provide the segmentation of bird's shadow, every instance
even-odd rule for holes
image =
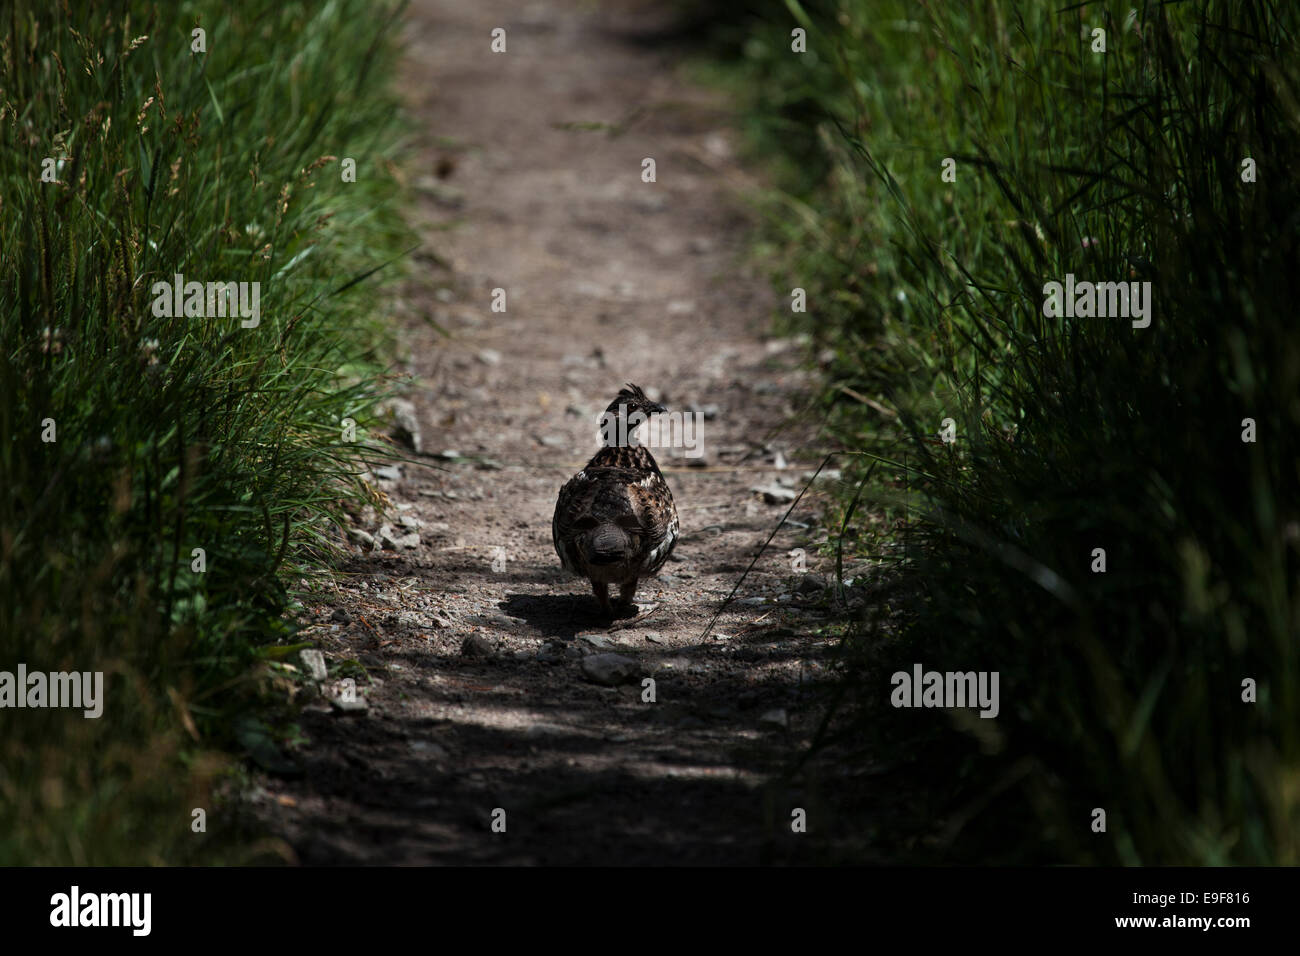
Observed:
[[[567,640],[582,631],[607,628],[613,622],[601,610],[593,596],[572,594],[568,595],[509,593],[498,605],[507,616],[523,619],[543,636]],[[635,608],[618,611],[618,618],[635,616]]]

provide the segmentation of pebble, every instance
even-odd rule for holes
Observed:
[[[347,531],[347,536],[350,541],[368,551],[373,549],[375,545],[375,539],[373,535],[359,528],[349,528]]]
[[[486,636],[479,634],[472,634],[464,639],[461,648],[461,655],[468,657],[489,659],[496,656],[496,650],[493,644]]]
[[[565,656],[565,646],[561,643],[552,641],[544,644],[536,653],[536,658],[539,662],[548,663],[556,663],[562,661]]]
[[[751,492],[760,493],[767,504],[791,503],[796,499],[797,495],[795,490],[773,482],[765,486],[755,486],[751,488]]]
[[[393,422],[389,432],[396,442],[418,453],[422,450],[422,436],[414,403],[407,399],[397,398],[392,400],[387,404],[393,415]]]
[[[385,524],[378,530],[378,536],[384,550],[412,550],[418,548],[420,544],[420,537],[418,531],[411,531],[402,535],[396,535],[390,525]]]
[[[366,713],[370,707],[365,697],[358,695],[354,700],[347,700],[337,696],[332,696],[328,698],[330,704],[335,711],[343,715],[353,715]]]
[[[797,589],[800,593],[807,594],[817,592],[825,588],[825,583],[821,576],[815,574],[807,573],[802,576],[799,582]]]
[[[407,742],[411,752],[425,754],[435,759],[445,759],[448,755],[447,750],[439,744],[421,740],[414,740]]]
[[[581,670],[588,679],[597,684],[612,686],[635,681],[639,675],[640,667],[638,660],[617,654],[606,653],[592,655],[582,658]]]
[[[316,681],[324,681],[327,677],[327,666],[322,652],[318,649],[304,649],[299,652],[299,657],[310,678]]]
[[[814,480],[814,475],[816,475],[816,481],[837,481],[842,478],[842,469],[823,469],[819,474],[812,471],[805,472],[802,476],[803,482],[810,482]]]

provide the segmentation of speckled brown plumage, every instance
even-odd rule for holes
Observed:
[[[665,408],[649,400],[638,386],[630,385],[620,391],[607,410],[606,445],[560,491],[553,520],[553,543],[564,568],[589,580],[604,613],[614,615],[608,592],[610,584],[618,585],[620,603],[631,605],[640,578],[657,572],[670,555],[678,537],[679,525],[672,494],[651,453],[645,447],[627,444],[639,421]]]

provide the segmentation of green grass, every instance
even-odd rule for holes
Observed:
[[[750,140],[784,188],[774,199],[769,251],[777,289],[807,288],[810,311],[781,320],[834,352],[823,398],[830,436],[856,460],[832,517],[845,516],[861,482],[862,501],[831,549],[889,557],[875,571],[890,627],[847,614],[851,713],[876,754],[908,763],[925,782],[916,823],[935,837],[911,859],[1146,864],[1300,863],[1300,651],[1300,329],[1291,319],[1300,284],[1300,190],[1292,166],[1300,141],[1300,66],[1295,9],[1277,2],[1097,3],[1063,9],[1038,4],[790,3],[748,3],[720,34],[735,55],[726,75],[747,97]],[[889,675],[918,661],[935,670],[998,670],[1003,708],[997,721],[952,722],[944,714],[891,709]],[[1121,318],[1045,317],[1044,283],[1078,279],[1151,281],[1155,313],[1148,329]],[[807,28],[809,53],[790,53],[790,30]],[[1242,680],[1258,681],[1258,701],[1242,702]],[[1107,832],[1090,829],[1095,807],[1107,809]],[[938,439],[944,418],[956,424],[955,444]],[[1093,28],[1106,29],[1106,53],[1093,52]],[[1106,549],[1106,573],[1094,573],[1094,548]],[[1258,181],[1243,182],[1243,159],[1255,161]],[[1242,442],[1245,418],[1254,419],[1257,441]],[[943,159],[955,159],[956,181],[942,179]]]
[[[141,864],[251,859],[262,853],[231,841],[233,824],[218,807],[213,786],[229,767],[216,753],[235,745],[233,724],[259,693],[258,648],[291,637],[286,582],[329,556],[328,525],[345,500],[366,494],[357,476],[384,364],[376,291],[410,241],[397,211],[398,189],[388,170],[403,133],[389,82],[395,10],[359,0],[311,3],[39,3],[16,0],[0,21],[0,669],[106,671],[106,704],[98,721],[60,710],[0,709],[0,863]],[[260,282],[260,325],[245,328],[237,318],[155,315],[153,285],[178,273],[191,281]],[[208,810],[208,833],[191,832],[193,807]],[[341,178],[343,158],[356,159],[355,183]],[[205,30],[206,53],[191,50],[196,26]],[[356,441],[343,440],[348,418],[358,422]]]

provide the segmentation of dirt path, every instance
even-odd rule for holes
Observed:
[[[399,547],[358,552],[336,589],[306,609],[335,678],[353,661],[365,713],[341,714],[326,704],[308,705],[298,721],[308,742],[295,753],[302,775],[261,777],[254,801],[259,818],[287,841],[303,863],[745,863],[805,857],[789,836],[790,809],[814,797],[766,787],[765,782],[811,729],[810,688],[826,675],[828,643],[809,634],[816,577],[792,574],[789,550],[808,538],[797,526],[780,532],[706,642],[706,625],[786,508],[750,491],[780,476],[794,487],[816,463],[789,430],[769,437],[790,413],[805,379],[793,367],[797,349],[763,339],[774,302],[764,277],[746,271],[742,252],[749,226],[727,184],[741,180],[725,101],[682,80],[678,52],[645,39],[662,22],[628,4],[505,3],[498,0],[426,1],[411,6],[403,81],[413,111],[427,127],[415,183],[423,199],[414,213],[430,256],[408,291],[411,393],[424,451],[458,453],[376,481],[394,504],[387,518]],[[613,630],[603,629],[585,581],[565,576],[551,547],[550,522],[558,487],[594,453],[595,419],[623,382],[646,386],[671,408],[706,411],[702,461],[658,455],[679,507],[683,536],[662,577],[642,583],[642,618]],[[643,702],[640,683],[606,688],[584,677],[580,657],[606,651],[628,655],[656,682],[657,702]],[[508,53],[489,52],[490,33],[506,28]],[[792,518],[815,524],[816,505],[806,498]],[[641,182],[642,158],[656,159],[657,183]],[[507,312],[490,310],[495,288],[505,289]],[[491,830],[494,808],[506,811],[506,833]],[[380,522],[367,514],[357,526],[373,534]]]

